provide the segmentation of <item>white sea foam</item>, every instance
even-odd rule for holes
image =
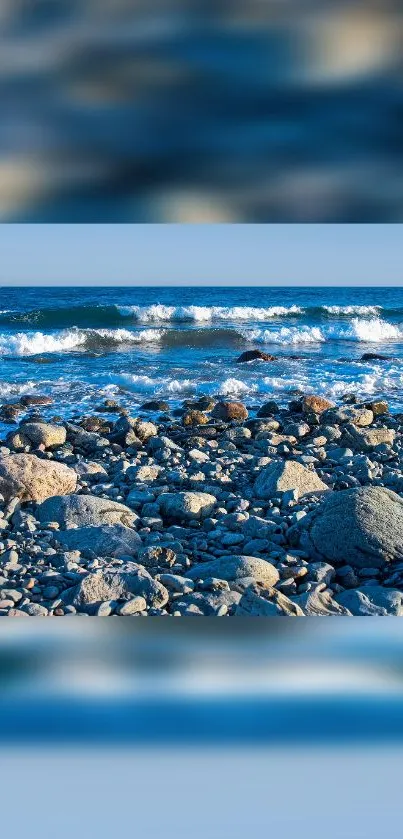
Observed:
[[[302,314],[302,309],[295,305],[288,307],[281,306],[259,307],[238,306],[232,307],[206,306],[168,306],[160,304],[155,304],[150,306],[118,306],[117,308],[120,314],[125,317],[131,317],[143,323],[156,322],[188,322],[201,323],[215,321],[264,321],[279,317],[297,315]]]
[[[321,308],[331,315],[339,316],[342,315],[359,315],[364,316],[369,315],[373,315],[377,316],[381,310],[381,306],[371,305],[335,305],[331,306],[325,305]]]
[[[145,343],[159,341],[162,335],[162,331],[152,329],[133,332],[123,329],[80,329],[72,328],[50,334],[37,331],[20,332],[12,334],[8,333],[0,333],[0,355],[13,355],[20,356],[44,353],[49,353],[73,350],[89,344],[96,343],[97,339],[117,344],[132,343]]]
[[[278,330],[264,329],[253,329],[240,332],[248,341],[266,344],[272,343],[282,345],[308,343],[319,343],[331,340],[344,340],[371,343],[386,343],[402,340],[403,332],[400,326],[391,324],[379,318],[364,319],[355,317],[347,325],[325,325],[320,327],[312,326],[290,327],[282,327]]]

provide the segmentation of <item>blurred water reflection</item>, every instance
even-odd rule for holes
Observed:
[[[322,2],[315,0],[251,0],[246,4],[236,0],[113,0],[3,0],[0,11],[0,220],[80,222],[91,221],[400,221],[403,215],[401,5],[397,0]]]
[[[14,742],[37,743],[160,744],[228,743],[233,744],[303,743],[400,741],[403,735],[403,641],[398,623],[394,619],[356,621],[330,618],[324,623],[309,617],[303,622],[252,619],[245,621],[234,619],[226,630],[216,619],[200,625],[188,618],[161,628],[156,622],[111,620],[107,622],[77,618],[73,621],[53,622],[33,620],[3,622],[0,638],[0,669],[2,685],[0,724],[0,743]]]

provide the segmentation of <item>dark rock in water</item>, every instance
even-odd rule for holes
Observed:
[[[360,361],[382,360],[390,360],[394,357],[372,352],[367,352],[362,354]]]
[[[96,410],[99,412],[110,412],[115,413],[121,411],[121,406],[115,400],[109,399],[105,399],[103,404],[97,407]]]
[[[259,409],[256,415],[258,418],[262,418],[269,417],[279,412],[279,406],[274,400],[270,400],[262,405]]]
[[[202,396],[196,400],[184,400],[183,407],[189,409],[193,409],[205,412],[210,412],[214,407],[217,401],[217,400],[206,396]]]
[[[226,421],[235,420],[241,421],[248,418],[248,412],[246,408],[242,403],[233,401],[235,402],[221,402],[217,403],[212,412],[212,417]]]
[[[256,360],[268,361],[272,361],[276,360],[276,357],[272,355],[256,349],[256,350],[245,351],[236,359],[236,363],[244,363]]]
[[[11,404],[7,404],[2,406],[0,410],[0,417],[3,422],[9,423],[13,423],[17,421],[18,416],[24,408],[20,403],[15,403]]]
[[[169,406],[167,402],[160,400],[153,400],[146,402],[141,406],[141,410],[150,411],[169,412]]]
[[[328,493],[326,498],[310,513],[301,522],[300,545],[314,560],[326,560],[332,563],[344,564],[348,562],[353,568],[379,568],[390,562],[403,560],[403,499],[391,490],[373,486],[369,486]]]
[[[53,403],[53,399],[51,397],[44,395],[23,395],[21,398],[21,403],[24,407],[46,405],[50,405]]]

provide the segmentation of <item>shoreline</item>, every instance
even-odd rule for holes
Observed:
[[[244,404],[206,397],[185,400],[181,408],[174,409],[158,398],[145,403],[134,418],[115,401],[106,399],[91,416],[83,416],[75,422],[43,420],[40,410],[58,410],[49,398],[24,396],[27,415],[10,429],[0,451],[0,616],[134,615],[145,616],[208,616],[403,615],[403,478],[402,469],[403,414],[390,414],[383,400],[360,403],[351,398],[336,405],[321,397],[307,395],[281,409],[273,400],[263,404],[253,417]],[[20,416],[10,410],[9,421],[15,423]]]

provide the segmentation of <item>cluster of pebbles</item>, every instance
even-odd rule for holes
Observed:
[[[273,400],[258,407],[203,398],[173,410],[164,401],[147,402],[134,418],[109,399],[90,416],[47,420],[38,412],[50,399],[25,396],[23,405],[4,406],[1,414],[13,424],[0,448],[0,616],[121,615],[208,616],[403,615],[403,414],[390,415],[385,401],[359,403],[351,393],[337,406],[320,396],[303,396],[281,409]]]

